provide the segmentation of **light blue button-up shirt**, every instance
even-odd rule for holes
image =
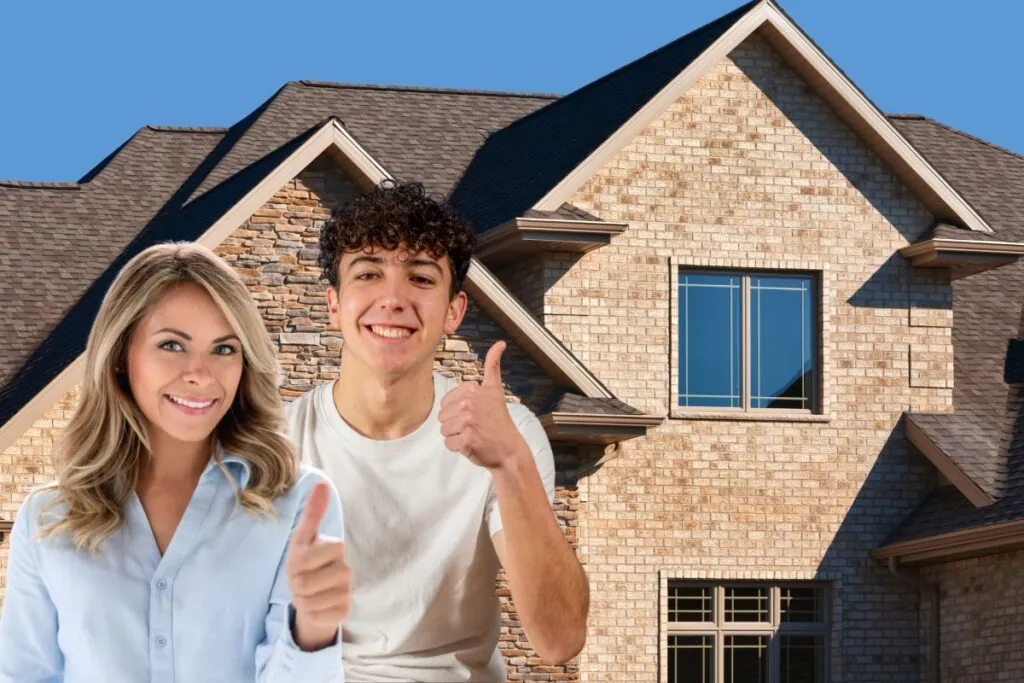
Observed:
[[[260,518],[241,509],[227,478],[211,459],[163,557],[160,553],[143,507],[134,493],[127,507],[125,525],[104,543],[98,556],[74,550],[67,535],[36,539],[40,512],[54,495],[53,489],[34,492],[20,508],[11,533],[7,588],[0,618],[0,683],[343,683],[340,640],[316,652],[303,652],[295,646],[289,624],[290,594],[284,565],[288,543],[314,485],[327,480],[318,470],[302,467],[297,485],[275,501],[277,513],[273,519]],[[341,539],[343,532],[341,505],[333,484],[331,500],[319,533]],[[246,486],[250,465],[241,458],[222,457],[238,486]]]

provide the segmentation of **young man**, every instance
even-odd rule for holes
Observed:
[[[456,333],[466,311],[467,298],[462,289],[474,244],[473,230],[450,205],[429,199],[418,184],[386,183],[335,212],[322,231],[320,263],[330,284],[326,294],[331,324],[344,338],[339,379],[320,385],[288,406],[290,426],[303,461],[324,470],[336,483],[345,511],[346,562],[352,571],[351,610],[341,632],[347,683],[395,681],[499,683],[506,680],[506,667],[497,645],[502,616],[494,588],[499,562],[506,570],[522,626],[540,658],[560,664],[575,656],[584,644],[589,598],[587,578],[552,514],[554,466],[551,448],[539,420],[523,405],[506,403],[499,364],[506,344],[498,342],[487,352],[482,382],[455,382],[433,371],[436,348],[444,335]]]

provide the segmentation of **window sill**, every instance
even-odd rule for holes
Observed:
[[[783,413],[773,414],[757,412],[727,412],[683,410],[676,409],[670,412],[669,419],[684,420],[707,421],[765,422],[802,423],[829,423],[832,415],[824,414],[796,413]]]

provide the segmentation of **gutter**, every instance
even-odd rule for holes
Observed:
[[[906,574],[900,567],[898,558],[894,556],[888,558],[888,566],[891,573],[898,578],[920,589],[928,595],[931,605],[931,623],[928,635],[929,646],[931,654],[927,675],[925,679],[927,683],[940,683],[940,670],[941,642],[940,595],[938,585],[930,583],[922,579]]]

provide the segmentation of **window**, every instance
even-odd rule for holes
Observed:
[[[810,583],[784,584],[730,584],[718,585],[688,581],[669,581],[667,601],[667,683],[827,683],[826,657],[829,620],[827,585]]]
[[[678,291],[679,311],[678,403],[682,408],[814,411],[818,372],[815,277],[809,275],[791,274],[729,273],[705,271],[681,271],[679,275]]]

